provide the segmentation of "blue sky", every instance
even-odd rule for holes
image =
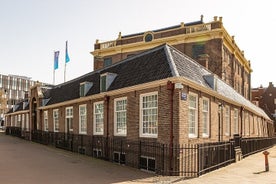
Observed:
[[[113,40],[117,38],[119,31],[123,35],[152,30],[188,22],[200,20],[200,15],[204,15],[204,22],[212,21],[214,16],[223,17],[223,25],[231,36],[235,35],[235,40],[241,50],[244,50],[246,59],[250,60],[253,69],[252,78],[252,87],[256,87],[262,85],[267,86],[269,82],[273,82],[276,86],[276,78],[274,74],[276,69],[276,60],[274,56],[276,39],[274,35],[276,28],[276,14],[273,13],[276,6],[276,0],[265,0],[263,1],[251,0],[177,0],[102,0],[98,1],[92,0],[0,0],[0,74],[12,74],[30,77],[34,80],[50,83],[53,83],[53,73],[54,51],[60,50],[59,67],[55,72],[55,84],[62,83],[64,78],[65,41],[68,40],[68,48],[70,59],[71,59],[66,68],[66,80],[70,80],[93,70],[93,58],[91,54],[96,39],[103,41]]]

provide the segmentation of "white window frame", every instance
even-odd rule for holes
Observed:
[[[202,101],[202,135],[204,138],[208,138],[209,136],[209,132],[210,134],[209,129],[210,123],[209,112],[210,106],[210,102],[208,98],[203,98]],[[206,108],[206,104],[203,103],[207,103],[207,106]]]
[[[18,119],[17,115],[14,116],[15,118],[14,128],[15,127],[19,126],[18,125],[18,121],[17,117]]]
[[[43,113],[44,123],[44,131],[48,131],[49,126],[48,125],[48,111],[44,111]]]
[[[26,114],[26,130],[29,131],[29,114]]]
[[[65,110],[65,132],[69,133],[67,131],[68,127],[66,126],[68,126],[67,121],[68,118],[69,122],[69,131],[71,131],[72,133],[73,129],[73,106],[69,106],[71,107],[66,107]]]
[[[127,134],[127,97],[121,97],[123,98],[118,98],[114,99],[114,135],[117,136],[126,136]],[[121,108],[123,109],[118,109],[117,102],[122,102],[125,101],[122,106],[125,106]],[[123,129],[120,131],[118,131],[118,129]],[[117,126],[120,125],[122,126]],[[121,127],[123,128],[118,128]]]
[[[59,132],[59,109],[54,109],[53,112],[53,126],[54,132]]]
[[[17,127],[21,127],[21,114],[18,114],[18,116]]]
[[[23,131],[25,128],[25,114],[22,114],[22,126],[21,127]]]
[[[158,92],[152,92],[148,93],[145,93],[140,95],[140,118],[139,122],[140,126],[139,125],[140,132],[139,130],[140,137],[155,138],[159,137],[158,136]],[[147,107],[143,108],[143,99],[149,97],[153,97],[151,96],[156,96],[157,102],[156,107]],[[145,119],[146,117],[144,114],[144,110],[145,110],[148,112],[152,112],[156,110],[156,114],[149,114],[148,119],[149,117],[148,122],[144,121],[144,117]],[[144,132],[144,127],[148,130],[145,134]],[[149,133],[149,130],[151,131],[154,131],[150,133]],[[148,123],[148,126],[144,125]],[[149,120],[152,119],[151,121]],[[152,125],[149,125],[150,124]]]
[[[197,138],[198,136],[198,95],[194,93],[190,92],[188,98],[188,111],[189,109],[188,114],[188,134],[189,138]],[[190,106],[190,101],[191,99],[189,98],[194,97],[195,99],[195,107]],[[192,121],[191,117],[192,113],[191,115],[192,110],[194,113],[194,120]],[[191,131],[191,130],[193,127],[194,131]]]
[[[81,104],[83,105],[79,105],[79,134],[87,134],[87,105],[85,104]]]
[[[104,133],[104,101],[98,101],[100,102],[95,102],[93,106],[94,108],[93,125],[93,134],[96,135],[103,135]],[[97,108],[98,105],[102,105],[102,112],[99,112],[100,109]],[[97,130],[100,128],[100,131]]]
[[[230,136],[230,122],[231,124],[230,119],[230,113],[231,115],[230,111],[230,107],[229,106],[225,106],[225,134],[226,136]]]
[[[239,113],[238,109],[234,109],[234,117],[233,122],[234,120],[233,124],[234,122],[234,134],[238,134],[239,132]]]

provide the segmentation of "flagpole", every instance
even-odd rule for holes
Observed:
[[[55,62],[54,62],[53,73],[53,85],[55,85]],[[54,52],[54,61],[55,61],[55,50]]]
[[[65,54],[65,61],[64,74],[64,82],[66,82],[66,66],[67,62],[71,61],[70,60],[68,53],[68,44],[67,46],[68,42],[69,41],[66,41]]]
[[[66,82],[66,63],[65,61],[64,74],[64,82]]]

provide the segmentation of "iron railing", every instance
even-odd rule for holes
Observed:
[[[241,148],[243,157],[268,148],[276,144],[276,138],[252,138],[246,139],[238,137],[239,140],[236,139],[225,142],[217,142],[197,144],[170,145],[152,141],[136,140],[131,140],[124,138],[117,138],[115,137],[109,138],[101,136],[94,136],[43,131],[38,130],[31,132],[31,140],[42,144],[55,146],[55,147],[78,153],[87,155],[109,161],[126,165],[140,169],[150,171],[162,175],[175,175],[182,176],[185,178],[197,177],[211,171],[235,162],[235,150],[237,147]],[[29,132],[22,130],[17,127],[7,127],[6,134],[15,136],[27,139]]]

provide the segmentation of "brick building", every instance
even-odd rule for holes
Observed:
[[[1,104],[0,109],[0,116],[2,119],[5,113],[6,113],[8,109],[12,108],[15,105],[20,102],[24,99],[26,94],[28,93],[29,89],[35,82],[31,80],[31,78],[23,76],[11,75],[4,75],[0,74],[0,100]]]
[[[244,51],[240,50],[236,43],[235,44],[234,36],[231,37],[223,26],[222,18],[214,17],[213,21],[206,23],[203,22],[203,15],[200,20],[195,22],[185,23],[165,28],[126,35],[119,34],[117,39],[101,43],[97,39],[94,45],[94,49],[91,53],[94,57],[94,69],[96,70],[102,68],[149,49],[165,43],[172,45],[180,51],[192,58],[215,74],[225,82],[234,88],[239,93],[249,100],[251,93],[250,91],[251,87],[251,74],[252,70],[249,62],[244,56]]]
[[[14,127],[20,129],[20,136],[28,139],[51,143],[70,150],[95,156],[118,162],[152,171],[177,170],[183,165],[177,154],[172,151],[168,153],[171,159],[165,162],[158,160],[163,157],[156,153],[154,148],[142,149],[141,144],[145,142],[170,145],[190,143],[217,142],[228,141],[233,138],[233,134],[240,134],[243,138],[260,137],[268,137],[274,134],[273,123],[263,110],[253,104],[241,95],[217,76],[197,63],[191,58],[171,46],[165,44],[115,63],[54,87],[37,84],[31,88],[29,98],[19,104],[5,115],[8,126],[8,131],[13,131]],[[162,151],[164,157],[168,154]]]
[[[272,82],[270,82],[268,86],[268,87],[265,88],[261,86],[258,88],[254,88],[251,90],[252,94],[252,102],[264,110],[273,121],[274,119],[274,123],[276,123],[276,89],[274,86]]]

